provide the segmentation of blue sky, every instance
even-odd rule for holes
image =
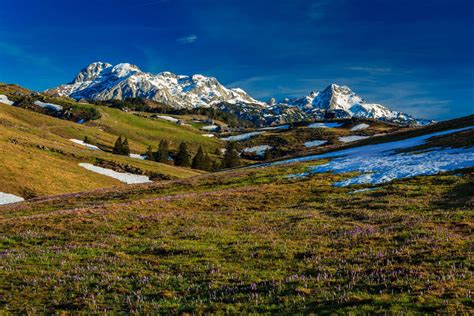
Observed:
[[[419,117],[435,119],[445,119],[474,113],[474,0],[314,0],[265,1],[261,0],[105,0],[86,1],[30,0],[0,0],[0,82],[16,83],[34,90],[42,90],[70,81],[80,69],[94,61],[104,61],[112,63],[130,62],[149,72],[170,71],[181,74],[199,73],[216,77],[225,85],[243,88],[256,98],[265,100],[273,96],[277,98],[307,95],[311,90],[321,90],[332,82],[348,85],[368,101],[382,103],[394,109],[405,111]]]

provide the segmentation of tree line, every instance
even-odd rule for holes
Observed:
[[[229,142],[227,145],[221,162],[210,157],[209,154],[204,152],[204,151],[201,145],[193,156],[186,142],[181,143],[176,154],[173,154],[169,148],[169,144],[167,140],[161,140],[156,151],[149,145],[145,154],[145,159],[162,163],[168,164],[172,163],[177,166],[209,171],[215,171],[240,166],[240,158],[238,150],[234,142]],[[113,152],[115,154],[129,156],[130,154],[128,139],[121,136],[119,136],[114,145]],[[218,148],[214,154],[220,156],[221,152]],[[85,139],[87,143],[90,139]]]

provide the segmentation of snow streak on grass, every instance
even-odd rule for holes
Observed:
[[[88,163],[81,163],[78,165],[86,169],[106,176],[111,177],[120,181],[128,184],[147,183],[151,182],[148,176],[117,172],[113,170],[92,165]]]

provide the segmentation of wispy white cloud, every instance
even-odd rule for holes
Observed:
[[[372,74],[386,74],[391,72],[392,70],[391,68],[387,67],[375,67],[357,66],[352,66],[347,68],[347,69],[353,71],[362,72]]]
[[[49,58],[44,56],[40,56],[17,45],[5,42],[0,42],[0,55],[4,55],[9,56],[22,61],[30,63],[34,65],[41,66],[47,66],[52,64]]]
[[[198,37],[196,35],[192,34],[184,37],[182,37],[177,39],[177,42],[181,44],[191,44],[197,41]]]

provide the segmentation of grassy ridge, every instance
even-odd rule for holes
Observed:
[[[332,182],[343,179],[344,175],[318,174],[306,179],[288,180],[285,175],[306,169],[304,163],[290,166],[266,168],[207,175],[172,182],[102,190],[86,194],[50,198],[0,208],[0,249],[2,256],[0,275],[0,308],[13,312],[102,311],[149,313],[204,313],[215,312],[244,313],[373,312],[470,312],[472,308],[469,289],[473,287],[468,254],[472,222],[473,172],[467,171],[460,175],[443,175],[417,178],[390,183],[377,190],[356,194],[348,194],[353,189],[331,187]]]

